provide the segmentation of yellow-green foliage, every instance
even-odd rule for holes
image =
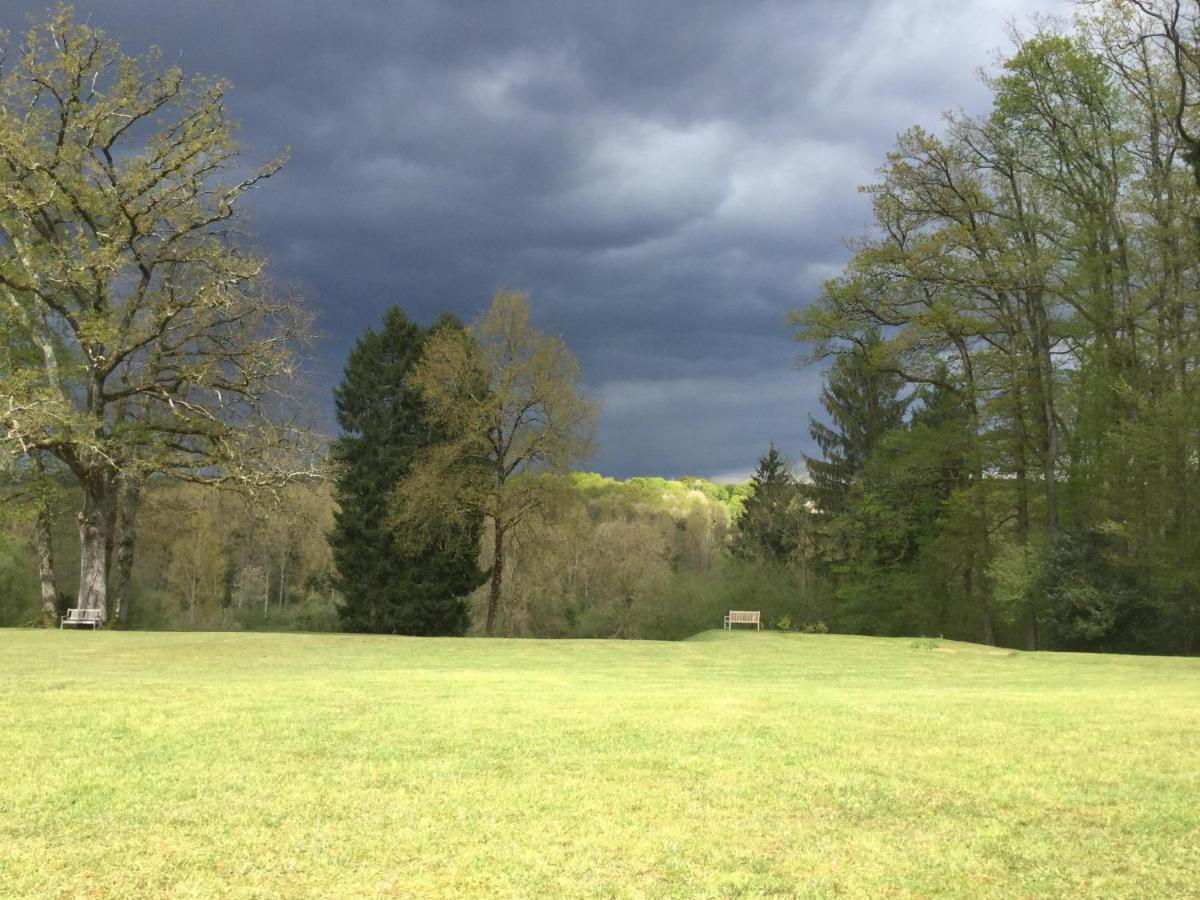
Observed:
[[[1187,897],[1200,893],[1200,743],[1200,664],[1197,660],[1020,653],[945,641],[928,650],[903,639],[717,632],[689,642],[516,641],[259,634],[0,632],[0,896],[21,898],[580,897]]]
[[[687,476],[673,480],[656,477],[636,477],[625,480],[619,480],[594,473],[579,472],[568,476],[572,487],[590,502],[632,506],[637,505],[666,512],[678,517],[684,516],[689,508],[699,505],[720,505],[725,511],[730,522],[735,521],[749,488],[749,482],[734,484],[718,484],[704,479]]]
[[[632,478],[624,482],[587,472],[548,477],[553,502],[513,534],[506,556],[503,595],[498,613],[498,633],[509,636],[558,637],[682,637],[720,622],[729,602],[728,581],[718,570],[727,560],[726,549],[744,491],[743,486],[718,485],[701,479]],[[476,632],[482,629],[486,617],[488,594],[487,585],[477,590],[472,602]],[[484,569],[492,566],[491,541],[487,534],[482,541]],[[790,574],[780,572],[774,581],[795,581]],[[756,595],[734,603],[768,601]],[[783,592],[798,593],[793,583]]]
[[[325,536],[332,526],[334,503],[327,484],[316,482],[294,484],[281,491],[251,497],[207,487],[152,478],[142,492],[132,584],[131,625],[135,628],[182,628],[303,627],[329,630],[338,624],[329,591],[333,564]],[[0,626],[25,624],[38,612],[37,569],[23,522],[0,524]],[[79,572],[76,511],[81,501],[76,491],[68,490],[56,501],[55,546],[59,590],[73,599]],[[311,606],[314,592],[323,596],[321,621],[315,623],[304,607]]]

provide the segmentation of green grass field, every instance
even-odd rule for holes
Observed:
[[[709,633],[684,643],[453,640],[304,635],[0,631],[0,895],[7,897],[811,896],[1176,897],[1200,895],[1200,660],[1019,653],[965,644],[832,636]]]

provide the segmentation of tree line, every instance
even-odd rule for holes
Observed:
[[[1195,653],[1200,647],[1198,316],[1200,185],[1198,5],[1168,0],[1108,0],[1084,5],[1072,27],[1047,24],[1017,41],[988,84],[993,103],[985,115],[950,114],[939,134],[916,128],[901,134],[867,192],[875,218],[844,271],[791,320],[808,362],[829,364],[802,478],[770,446],[749,486],[726,490],[700,481],[607,483],[572,473],[592,448],[598,405],[583,389],[579,365],[561,339],[533,328],[528,296],[505,290],[470,324],[447,315],[425,328],[394,308],[356,343],[334,398],[341,435],[324,449],[296,399],[309,317],[300,299],[271,285],[265,260],[241,234],[243,197],[284,165],[281,158],[247,170],[225,114],[223,81],[186,77],[154,52],[135,59],[61,5],[5,56],[0,74],[0,455],[6,485],[4,508],[28,540],[32,564],[18,574],[19,542],[0,540],[0,577],[13,587],[36,580],[43,624],[68,605],[97,609],[110,623],[252,628],[267,624],[411,634],[679,637],[711,625],[724,609],[754,603],[780,626],[886,634],[936,634],[1021,646]]]
[[[820,539],[815,555],[832,584],[841,619],[856,630],[964,630],[978,640],[1039,646],[1195,653],[1200,647],[1200,557],[1197,546],[1200,415],[1196,378],[1200,352],[1197,299],[1200,225],[1195,109],[1196,18],[1182,3],[1089,3],[1071,29],[1047,27],[1021,40],[988,84],[992,110],[981,116],[950,114],[940,135],[916,127],[902,134],[866,192],[872,201],[875,227],[858,241],[844,274],[827,283],[818,303],[793,315],[796,337],[808,345],[810,361],[832,359],[821,398],[829,419],[812,427],[821,455],[809,462],[811,497]]]

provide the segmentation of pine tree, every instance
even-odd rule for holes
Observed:
[[[877,332],[867,334],[860,351],[840,355],[828,373],[820,402],[832,420],[829,426],[810,417],[810,433],[820,449],[822,458],[805,455],[812,499],[823,516],[830,517],[843,511],[850,486],[862,472],[870,455],[885,433],[901,426],[911,397],[899,395],[905,383],[898,375],[881,371],[870,363],[870,355],[882,340]]]
[[[420,394],[409,383],[409,372],[420,357],[426,338],[442,329],[462,327],[458,320],[446,314],[430,329],[422,329],[394,307],[386,313],[381,331],[367,330],[350,353],[341,385],[335,389],[336,415],[342,431],[332,450],[338,469],[335,489],[339,508],[330,540],[345,602],[340,611],[344,628],[351,631],[429,635],[461,635],[469,624],[464,597],[483,581],[477,560],[481,525],[479,520],[440,529],[424,529],[419,537],[399,534],[389,511],[397,483],[406,475],[417,452],[439,441],[438,430],[423,417]]]
[[[732,551],[740,557],[781,563],[786,561],[796,547],[798,538],[797,530],[800,513],[797,484],[779,451],[772,444],[767,455],[759,459],[758,466],[752,478],[752,493],[744,502],[737,524],[738,531]]]

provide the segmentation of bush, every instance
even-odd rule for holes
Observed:
[[[19,540],[0,533],[0,626],[12,626],[25,625],[37,617],[40,607],[40,591],[35,564]]]
[[[324,593],[310,592],[303,604],[289,609],[292,613],[290,627],[296,630],[312,632],[335,632],[340,630],[341,623],[338,611],[338,605],[335,599]]]
[[[814,620],[825,613],[820,589],[807,585],[796,571],[787,566],[723,556],[716,561],[708,572],[674,572],[652,602],[648,603],[641,636],[649,639],[670,640],[685,639],[705,630],[720,628],[724,616],[730,609],[759,610],[764,623],[774,623],[774,627],[794,629],[797,622]]]
[[[218,627],[224,630],[329,632],[341,631],[341,624],[336,599],[326,594],[313,591],[309,593],[303,601],[283,607],[271,606],[265,612],[259,604],[226,610]]]
[[[1100,531],[1065,530],[1058,533],[1044,568],[1041,581],[1048,607],[1045,617],[1058,645],[1068,649],[1112,651],[1119,648],[1119,636],[1129,631],[1128,624],[1141,612],[1141,598],[1145,593],[1121,564],[1120,539]]]
[[[816,621],[814,622],[809,622],[802,626],[801,631],[806,634],[827,634],[829,630],[825,623],[820,621]]]

